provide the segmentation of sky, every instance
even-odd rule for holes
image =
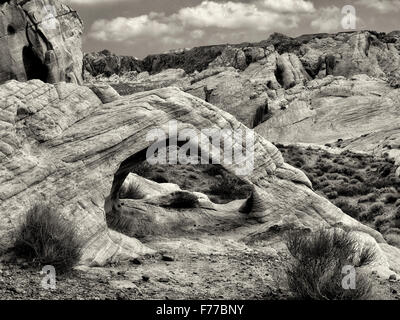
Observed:
[[[309,33],[349,31],[351,27],[360,30],[371,30],[387,32],[399,30],[400,0],[235,0],[75,0],[62,0],[78,12],[84,22],[83,48],[86,53],[106,49],[117,54],[142,58],[150,54],[166,52],[173,49],[188,48],[204,45],[261,41],[267,39],[270,34],[278,32],[291,36],[297,36]],[[354,8],[342,8],[349,5]]]

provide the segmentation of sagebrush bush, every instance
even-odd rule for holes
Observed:
[[[119,194],[119,198],[122,199],[143,199],[145,195],[141,192],[139,183],[132,183],[128,185],[129,186],[123,185],[121,188]]]
[[[199,202],[198,198],[194,195],[188,192],[176,191],[171,194],[171,201],[168,205],[169,207],[176,208],[195,208],[199,206]]]
[[[362,272],[357,272],[356,279],[356,289],[346,289],[342,288],[342,282],[343,276],[342,271],[344,266],[349,265],[356,267],[360,267],[372,262],[375,257],[374,251],[370,249],[364,249],[359,252],[357,242],[352,238],[350,234],[342,230],[331,230],[321,229],[312,233],[306,233],[298,231],[290,232],[287,237],[287,247],[292,256],[294,261],[286,271],[289,287],[297,299],[306,300],[350,300],[369,299],[371,292],[371,285],[367,277]]]
[[[81,249],[81,244],[76,235],[74,227],[60,216],[56,209],[48,204],[36,204],[28,211],[24,221],[17,233],[14,249],[17,255],[39,265],[50,265],[54,266],[58,274],[69,272],[80,259]]]
[[[210,186],[210,193],[216,195],[217,195],[223,199],[245,199],[250,194],[249,189],[246,189],[240,179],[233,176],[229,176],[225,175],[215,184]]]
[[[397,194],[388,194],[387,196],[386,194],[385,200],[385,204],[392,204],[397,203],[395,202],[399,199],[399,195]]]
[[[358,219],[360,215],[364,210],[364,209],[362,206],[358,205],[354,205],[344,200],[339,200],[335,202],[335,205],[340,208],[343,212],[352,217],[356,219]]]

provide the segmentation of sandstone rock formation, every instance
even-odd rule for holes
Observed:
[[[82,83],[82,59],[81,44],[82,22],[75,11],[58,1],[48,0],[32,0],[26,1],[12,0],[0,3],[0,83],[13,79],[24,81],[32,79],[40,79],[45,82],[54,83],[62,81],[77,83]]]
[[[257,131],[271,141],[287,143],[297,142],[326,144],[344,140],[342,147],[357,151],[367,151],[380,155],[387,153],[400,164],[398,136],[398,125],[400,66],[400,32],[392,32],[387,34],[367,31],[332,34],[306,35],[295,38],[288,37],[281,34],[273,34],[266,40],[259,43],[196,48],[180,52],[179,60],[174,53],[152,57],[157,67],[150,67],[150,63],[142,63],[149,74],[148,78],[135,75],[128,81],[122,76],[118,79],[109,78],[108,83],[128,82],[130,92],[138,92],[173,85],[212,104],[233,115],[248,127],[257,127]],[[155,72],[176,74],[175,69],[162,69],[182,66],[187,73],[179,77],[169,77],[167,81],[157,81]],[[207,62],[194,55],[193,52],[214,52],[214,60]],[[198,58],[196,68],[187,68],[186,62],[194,58]]]
[[[0,87],[1,108],[0,145],[0,248],[4,250],[10,247],[16,230],[28,208],[36,202],[46,200],[54,202],[60,209],[62,215],[75,226],[79,236],[85,245],[81,263],[89,265],[103,265],[109,262],[153,252],[137,240],[107,229],[105,214],[112,215],[120,210],[119,191],[129,173],[132,166],[145,159],[145,151],[153,142],[145,140],[149,129],[166,128],[169,120],[177,119],[179,129],[228,128],[234,130],[249,130],[231,115],[200,99],[172,87],[130,95],[107,104],[102,104],[98,97],[88,88],[64,83],[53,85],[33,80],[26,83],[10,81]],[[340,226],[354,230],[360,237],[360,243],[373,246],[379,251],[374,267],[385,276],[399,271],[399,249],[388,246],[380,234],[346,215],[324,198],[317,195],[310,189],[311,185],[304,173],[286,164],[277,148],[260,136],[255,135],[254,171],[244,178],[254,187],[258,198],[264,201],[263,209],[247,214],[245,221],[257,220],[260,224],[243,222],[242,236],[248,237],[257,234],[288,228],[310,228]],[[132,205],[157,208],[157,203],[151,195]],[[242,202],[229,206],[231,219],[242,217],[239,212]],[[242,168],[241,163],[224,166],[233,173]],[[202,209],[202,217],[206,211],[212,216],[218,214],[218,210]],[[171,192],[167,189],[158,188],[160,193]]]

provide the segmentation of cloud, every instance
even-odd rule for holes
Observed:
[[[91,27],[89,36],[97,40],[106,41],[125,41],[146,36],[151,38],[167,36],[172,36],[178,32],[177,25],[162,21],[166,19],[163,14],[155,13],[151,13],[132,18],[120,17],[110,20],[103,19],[95,21]]]
[[[400,1],[398,0],[358,0],[355,4],[357,5],[364,6],[371,9],[375,9],[381,13],[400,12]]]
[[[311,1],[297,0],[263,0],[260,4],[266,8],[279,12],[303,13],[310,13],[315,11],[314,5]]]
[[[311,22],[311,26],[316,29],[320,32],[331,32],[337,30],[341,27],[341,22],[342,18],[341,9],[335,6],[331,6],[329,7],[324,7],[319,9],[314,18]]]
[[[210,1],[206,0],[196,6],[183,8],[168,16],[163,13],[152,13],[135,17],[120,17],[109,20],[104,19],[95,21],[91,27],[89,35],[92,39],[107,41],[129,41],[133,43],[142,38],[154,39],[169,38],[175,38],[173,42],[180,42],[176,37],[182,37],[186,39],[190,36],[194,39],[203,38],[209,29],[214,28],[220,33],[230,34],[234,31],[239,32],[247,31],[251,33],[274,31],[278,28],[286,30],[297,27],[301,14],[315,12],[315,8],[310,1],[300,0],[282,0],[278,3],[271,0],[260,0],[250,3],[228,1],[223,2]]]
[[[351,31],[348,29],[344,29],[342,25],[343,20],[346,24],[346,20],[344,20],[346,17],[342,11],[342,9],[335,6],[330,6],[328,7],[322,7],[317,10],[313,16],[310,25],[312,27],[320,32],[328,33],[342,31]],[[355,27],[359,26],[365,22],[356,14],[355,18],[356,22]]]

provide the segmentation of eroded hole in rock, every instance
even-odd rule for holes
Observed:
[[[12,35],[16,33],[16,29],[11,25],[8,25],[7,29],[7,33],[10,35]]]
[[[280,65],[277,65],[277,66],[274,73],[275,73],[275,77],[278,83],[283,87],[284,87],[284,80],[283,76],[284,70]]]
[[[253,189],[251,185],[228,171],[220,165],[206,164],[164,164],[150,165],[146,159],[147,148],[123,161],[115,175],[110,195],[105,206],[107,223],[110,228],[130,236],[141,239],[154,235],[160,235],[172,232],[178,232],[179,228],[193,222],[190,218],[179,220],[179,212],[190,212],[199,209],[199,202],[197,196],[193,196],[193,192],[199,192],[207,195],[212,202],[219,204],[225,204],[234,200],[245,199],[249,197]],[[160,223],[157,214],[166,210],[170,211],[172,218],[166,223]],[[162,184],[167,183],[164,187],[161,195],[152,190],[151,183],[142,178]],[[172,184],[178,185],[182,190],[177,190]]]
[[[23,49],[23,61],[27,80],[38,79],[44,81],[42,82],[47,82],[48,78],[49,71],[48,68],[41,60],[36,54],[31,47],[25,46]]]
[[[272,115],[270,112],[268,104],[268,101],[266,101],[265,104],[258,107],[255,114],[253,119],[253,123],[252,127],[254,128],[258,126],[260,124],[268,120]]]

